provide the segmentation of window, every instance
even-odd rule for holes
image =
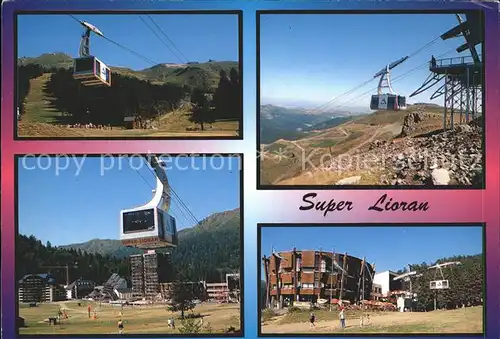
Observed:
[[[296,270],[299,271],[301,267],[301,258],[297,258],[296,261]]]
[[[128,233],[145,231],[154,230],[155,226],[154,209],[148,209],[146,210],[140,210],[123,213],[123,233]]]
[[[321,261],[321,265],[320,268],[321,272],[326,272],[326,262],[323,258]]]
[[[303,268],[302,271],[304,273],[314,273],[314,269],[312,268]]]
[[[306,288],[304,289],[311,288],[311,290],[314,286],[314,284],[310,283],[303,283],[302,286],[302,288]]]

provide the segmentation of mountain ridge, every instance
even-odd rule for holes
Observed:
[[[219,71],[224,70],[227,74],[233,68],[239,72],[239,61],[217,61],[209,59],[207,62],[189,62],[185,64],[167,63],[160,63],[144,69],[135,70],[128,67],[108,65],[112,71],[122,75],[135,77],[142,80],[150,81],[160,83],[170,83],[174,84],[195,86],[198,80],[202,78],[206,79],[212,87],[217,85],[219,78]],[[35,57],[19,57],[17,61],[18,66],[37,65],[47,69],[57,69],[59,68],[68,69],[73,67],[73,58],[66,53],[58,52],[53,53],[45,53]]]
[[[236,219],[240,220],[240,208],[233,209],[214,213],[201,220],[199,224],[191,227],[185,228],[179,231],[178,230],[179,243],[183,240],[194,236],[200,233],[210,233],[227,230],[233,228],[238,223],[235,223]],[[108,239],[94,238],[85,242],[79,243],[75,243],[58,246],[56,248],[81,250],[87,253],[94,254],[109,255],[118,258],[122,258],[132,254],[142,253],[142,250],[123,246],[120,240],[114,239]]]

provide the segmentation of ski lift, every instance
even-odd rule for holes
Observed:
[[[91,24],[84,21],[81,21],[82,26],[84,26],[85,30],[81,38],[79,53],[79,58],[74,59],[73,78],[79,80],[84,86],[98,86],[102,85],[111,86],[111,71],[109,67],[100,60],[90,54],[90,37],[92,32],[100,36],[104,37],[103,33],[98,28]]]
[[[390,75],[390,71],[397,66],[404,62],[408,57],[408,55],[388,65],[374,75],[374,78],[381,77],[378,86],[378,94],[372,95],[370,105],[370,109],[375,110],[379,110],[394,111],[403,110],[407,109],[406,98],[405,96],[402,96],[394,92],[391,85]],[[384,88],[386,88],[388,92],[384,93]]]
[[[160,159],[154,157],[150,159],[150,164],[156,175],[157,179],[156,187],[152,200],[146,204],[138,207],[121,211],[121,220],[120,239],[123,245],[130,247],[134,247],[144,249],[156,249],[172,247],[176,247],[178,243],[176,221],[168,212],[170,207],[170,188],[167,177],[163,168],[165,166]]]

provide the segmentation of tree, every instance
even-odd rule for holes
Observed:
[[[215,112],[218,118],[223,118],[227,117],[228,111],[230,107],[228,103],[231,90],[231,85],[227,73],[222,69],[219,74],[220,78],[218,86],[214,94],[213,103],[215,108]]]
[[[482,264],[483,255],[477,255],[473,256],[458,256],[450,258],[443,258],[432,264],[456,261],[462,262],[460,266],[451,266],[442,268],[445,279],[449,281],[450,289],[438,290],[430,290],[430,281],[441,279],[440,275],[436,275],[435,269],[427,269],[431,266],[424,263],[416,265],[412,265],[412,270],[422,274],[421,276],[412,279],[412,284],[413,292],[417,294],[417,309],[429,311],[434,309],[434,299],[436,299],[436,306],[439,308],[451,309],[459,307],[463,305],[478,305],[482,304],[483,282],[484,278]],[[409,289],[408,283],[405,283],[404,289]]]
[[[209,120],[210,101],[207,96],[205,92],[202,88],[196,88],[193,92],[191,97],[191,101],[193,108],[191,119],[194,122],[200,124],[202,132],[204,129],[204,124],[208,122]]]
[[[194,309],[195,304],[194,302],[195,296],[192,288],[190,285],[183,283],[179,281],[175,281],[172,285],[170,290],[171,294],[171,302],[172,304],[169,309],[173,312],[177,311],[181,311],[181,319],[184,319],[184,313],[185,311]]]

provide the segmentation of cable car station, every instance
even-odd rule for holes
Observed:
[[[462,37],[467,41],[455,50],[459,53],[469,50],[471,55],[467,57],[459,57],[436,60],[433,56],[429,64],[430,74],[419,89],[410,95],[411,98],[433,87],[444,79],[444,83],[431,95],[430,99],[435,99],[444,96],[444,104],[443,129],[454,129],[454,115],[459,112],[459,123],[466,123],[482,114],[482,90],[484,78],[483,69],[483,62],[481,56],[476,50],[476,45],[484,43],[484,38],[482,30],[482,16],[480,13],[466,14],[467,21],[463,21],[459,15],[456,15],[460,24],[440,36],[442,40],[447,40],[451,38]],[[448,125],[448,113],[450,114]],[[465,112],[465,122],[463,118]]]

